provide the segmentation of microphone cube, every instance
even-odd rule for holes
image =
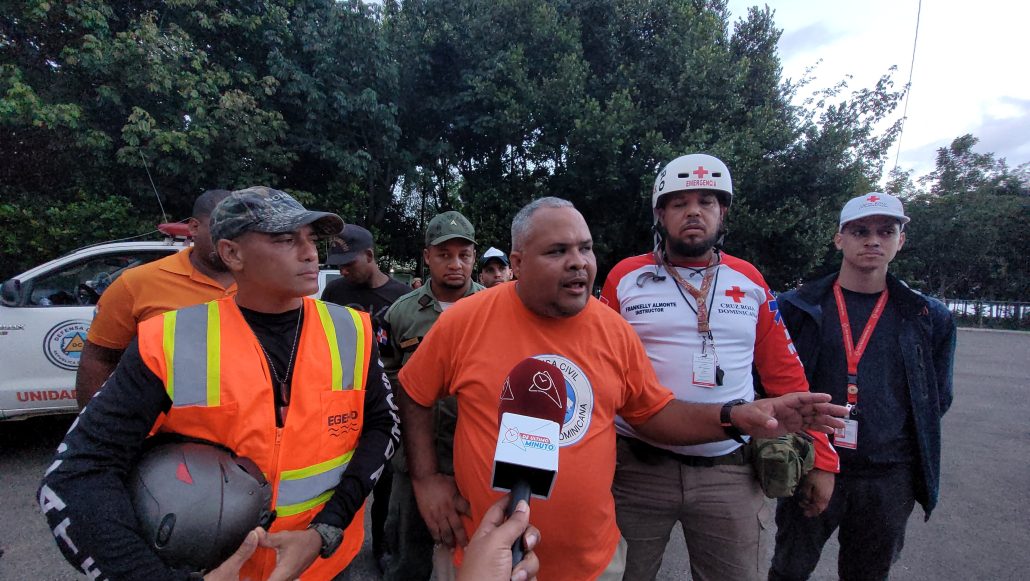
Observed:
[[[492,486],[494,490],[508,492],[520,481],[528,482],[532,496],[545,499],[550,496],[558,469],[560,425],[554,421],[508,412],[502,414],[493,467]]]

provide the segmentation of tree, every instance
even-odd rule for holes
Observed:
[[[459,209],[472,219],[484,244],[506,246],[511,216],[527,201],[548,194],[576,202],[593,228],[602,277],[617,260],[651,248],[651,186],[660,167],[678,155],[702,150],[724,159],[734,175],[735,193],[727,250],[754,261],[778,289],[824,268],[834,215],[841,202],[875,184],[895,130],[873,131],[899,101],[888,74],[873,88],[847,92],[845,83],[798,106],[790,104],[805,82],[782,81],[773,11],[754,8],[732,23],[724,0],[411,0],[373,5],[357,0],[267,0],[259,2],[200,0],[86,0],[74,4],[30,0],[0,13],[0,155],[11,162],[0,170],[4,227],[16,235],[1,250],[20,265],[39,260],[45,243],[15,254],[19,238],[36,236],[20,217],[57,212],[59,221],[82,213],[60,213],[74,204],[125,217],[122,233],[139,232],[138,222],[153,222],[159,209],[149,176],[172,218],[184,218],[194,195],[207,188],[266,184],[293,192],[305,203],[334,210],[376,231],[384,258],[405,260],[417,256],[419,231],[438,210]],[[88,224],[71,224],[56,249],[97,240]]]
[[[636,0],[557,2],[505,2],[421,0],[405,2],[386,12],[401,69],[409,73],[401,82],[400,121],[404,141],[411,144],[412,174],[405,177],[406,192],[421,191],[432,210],[457,208],[466,212],[488,240],[507,240],[507,226],[516,210],[532,198],[554,194],[574,201],[592,227],[602,274],[620,258],[649,249],[651,220],[650,192],[659,167],[678,155],[701,150],[725,159],[737,179],[728,249],[758,262],[774,285],[785,285],[810,273],[822,263],[831,233],[832,209],[876,180],[895,129],[879,136],[873,128],[894,109],[900,96],[886,75],[875,87],[841,98],[844,84],[799,108],[790,104],[797,86],[782,82],[772,11],[753,9],[731,26],[724,1]]]
[[[187,216],[194,197],[205,189],[262,184],[287,189],[307,203],[338,210],[353,220],[367,223],[382,220],[391,198],[399,164],[395,157],[398,130],[392,98],[397,74],[385,45],[378,8],[356,1],[312,0],[253,2],[87,0],[71,4],[30,0],[0,13],[0,132],[0,154],[6,162],[0,173],[0,190],[7,208],[3,225],[20,239],[37,234],[8,216],[56,214],[69,225],[67,234],[52,241],[47,253],[24,252],[18,242],[0,249],[11,261],[3,267],[8,273],[61,250],[98,240],[90,221],[76,223],[64,209],[75,203],[128,216],[114,235],[137,234],[140,221],[153,224],[160,208],[150,178],[172,220]]]
[[[998,300],[1025,300],[1030,294],[1030,262],[1026,250],[1030,237],[1030,190],[1025,173],[1010,170],[1005,160],[996,158],[993,153],[978,153],[972,150],[979,140],[968,134],[954,139],[949,147],[938,149],[936,169],[919,181],[925,189],[908,196],[906,210],[912,219],[907,228],[907,242],[897,261],[897,273],[917,287],[938,297]]]

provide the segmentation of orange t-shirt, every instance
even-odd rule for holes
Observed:
[[[114,349],[125,349],[137,333],[137,326],[142,321],[162,313],[218,299],[236,293],[236,283],[226,288],[194,268],[189,259],[192,247],[175,254],[125,271],[103,293],[96,307],[96,314],[88,331],[87,340],[99,346]]]
[[[541,530],[543,540],[536,550],[541,564],[539,580],[563,579],[579,580],[596,578],[608,566],[619,540],[611,488],[615,466],[615,415],[620,415],[633,423],[646,421],[674,398],[658,381],[637,335],[623,318],[591,297],[584,311],[572,317],[559,319],[538,316],[524,307],[511,282],[468,297],[444,312],[400,373],[400,382],[415,401],[428,408],[436,399],[449,395],[457,395],[458,419],[454,448],[455,475],[460,491],[471,503],[473,520],[464,523],[471,534],[490,505],[500,496],[490,485],[498,427],[498,411],[501,389],[508,372],[524,358],[534,356],[557,365],[565,373],[569,412],[561,429],[558,477],[549,500],[533,500],[530,521]]]

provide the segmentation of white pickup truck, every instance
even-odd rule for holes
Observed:
[[[190,244],[185,238],[173,235],[161,241],[110,242],[84,247],[22,273],[2,283],[0,287],[0,420],[23,419],[31,416],[77,412],[74,384],[80,356],[95,310],[96,303],[105,288],[125,270],[169,255],[184,249]],[[319,279],[319,295],[327,282],[339,276],[338,270],[322,270]]]

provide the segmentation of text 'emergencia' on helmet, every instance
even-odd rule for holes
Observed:
[[[694,190],[707,190],[716,192],[721,204],[728,207],[732,202],[733,193],[730,173],[726,165],[716,157],[706,154],[689,154],[677,158],[668,163],[658,175],[655,182],[652,197],[652,208],[657,219],[657,207],[662,196],[676,192]]]

